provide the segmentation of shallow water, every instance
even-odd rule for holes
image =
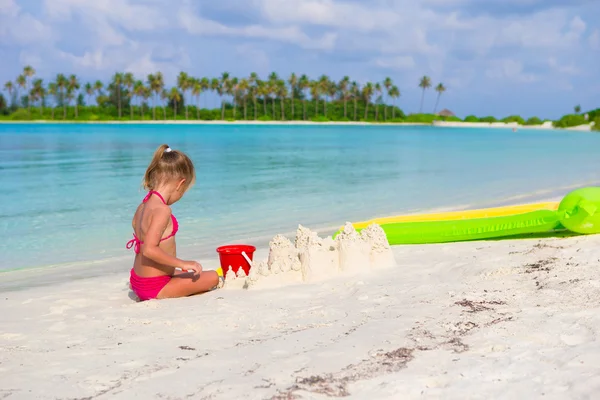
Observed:
[[[181,224],[177,240],[181,252],[213,251],[217,245],[241,241],[254,243],[278,232],[291,232],[300,224],[320,228],[337,226],[348,220],[356,221],[390,214],[441,207],[491,203],[522,194],[543,194],[545,190],[561,195],[572,185],[583,185],[600,182],[600,135],[575,132],[497,129],[377,126],[250,126],[228,125],[140,125],[0,124],[0,235],[0,270],[132,256],[124,246],[131,237],[131,216],[144,195],[140,186],[145,169],[156,147],[163,142],[187,152],[197,167],[197,183],[173,209]]]

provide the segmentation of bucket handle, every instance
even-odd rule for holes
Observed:
[[[251,267],[253,267],[253,263],[252,262],[248,256],[245,251],[242,251],[242,255],[246,260],[250,266]]]

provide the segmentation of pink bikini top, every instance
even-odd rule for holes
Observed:
[[[126,248],[130,249],[133,247],[136,254],[140,253],[140,248],[143,243],[133,232],[133,238],[127,243]],[[163,241],[175,236],[178,230],[178,221],[172,213],[171,215],[172,222],[173,224],[173,228],[172,233],[168,236],[160,240]],[[146,203],[153,194],[159,197],[164,204],[167,204],[161,194],[155,191],[150,191],[143,200],[143,203]]]

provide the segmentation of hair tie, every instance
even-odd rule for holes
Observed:
[[[165,150],[165,152],[170,152],[173,150],[169,147],[168,146]]]

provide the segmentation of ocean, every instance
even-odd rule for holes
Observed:
[[[133,259],[133,252],[124,248],[132,236],[131,217],[145,194],[141,188],[142,177],[156,147],[163,143],[187,153],[197,166],[197,184],[172,208],[181,225],[177,238],[179,256],[189,259],[189,254],[216,257],[215,247],[223,244],[236,243],[262,244],[276,233],[293,233],[299,224],[323,231],[332,230],[345,222],[443,207],[474,207],[564,195],[571,187],[600,184],[600,134],[548,130],[456,128],[421,126],[245,125],[53,124],[0,124],[0,270],[56,266],[110,259],[120,262]]]

